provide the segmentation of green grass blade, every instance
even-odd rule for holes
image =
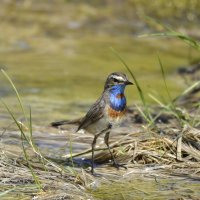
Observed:
[[[31,172],[33,178],[39,189],[41,190],[42,187],[41,186],[38,179],[31,166],[28,160],[28,156],[25,149],[23,141],[24,138],[29,144],[30,142],[29,140],[23,131],[22,125],[19,123],[13,114],[10,109],[7,105],[2,99],[1,101],[5,107],[12,118],[19,129],[21,133],[22,146],[24,155],[27,162],[29,168]]]
[[[27,122],[27,120],[24,108],[22,102],[22,101],[19,94],[17,89],[16,88],[14,84],[6,72],[2,69],[1,70],[1,71],[3,74],[7,79],[11,85],[16,94],[18,100],[22,111],[24,116],[24,118]]]
[[[173,100],[174,102],[178,100],[180,98],[188,94],[195,88],[200,85],[200,81],[198,81],[196,82],[189,87],[187,88],[179,95]]]
[[[46,171],[45,162],[46,164],[46,162],[52,166],[60,172],[65,171],[65,172],[69,172],[69,170],[62,169],[61,167],[50,161],[43,156],[38,148],[34,143],[32,139],[32,117],[31,110],[30,111],[29,127],[30,137],[29,139],[24,132],[22,126],[23,125],[19,122],[17,120],[11,111],[11,110],[7,105],[1,98],[0,100],[13,120],[14,122],[17,126],[21,133],[21,134],[31,147],[33,151],[37,155],[42,159],[43,165]],[[26,116],[22,102],[18,92],[14,84],[10,78],[6,73],[4,70],[1,70],[4,75],[8,80],[10,83],[16,94],[20,105],[24,115],[26,122],[28,122]]]
[[[166,32],[159,33],[147,34],[140,35],[139,37],[164,37],[162,36],[167,37],[174,37],[179,39],[186,43],[192,47],[198,50],[200,50],[200,42],[189,36],[183,33],[178,32],[174,30],[168,26],[167,26],[163,24],[158,20],[155,20],[155,19],[148,16],[146,16],[146,18],[147,20],[159,25],[160,26],[166,30]]]
[[[23,134],[21,134],[22,147],[26,162],[27,162],[28,168],[29,168],[33,178],[39,190],[42,190],[42,186],[39,180],[39,179],[35,173],[29,161],[29,158],[27,153],[26,152],[26,151],[23,140]]]
[[[32,113],[31,108],[30,106],[29,113],[29,126],[30,136],[30,140],[32,140],[32,132],[33,134],[32,127]]]
[[[71,132],[70,134],[70,141],[68,142],[70,142],[69,146],[70,144],[69,149],[70,155],[70,159],[72,164],[72,168],[70,169],[73,174],[73,175],[77,175],[76,171],[74,169],[75,167],[73,159],[73,150],[72,143],[73,145],[72,141]],[[68,167],[68,169],[69,169],[69,168]]]
[[[159,103],[157,104],[164,108],[166,108],[166,104],[165,106],[159,99],[158,101],[158,97],[157,99],[154,95],[150,94],[148,96],[152,99],[157,103]]]
[[[149,119],[146,121],[150,122],[152,118],[147,106],[145,98],[142,90],[135,76],[128,65],[126,63],[118,53],[116,50],[111,47],[112,52],[115,54],[115,55],[122,63],[128,71],[133,79],[135,83],[137,89],[139,93],[140,98],[144,106],[145,111],[145,115],[146,115],[145,119]]]
[[[161,72],[164,83],[167,94],[170,101],[171,102],[172,102],[172,98],[169,91],[166,81],[166,77],[163,65],[162,64],[161,60],[159,56],[159,54],[157,54],[158,59],[160,68],[161,70]]]
[[[15,187],[14,187],[10,189],[2,192],[0,193],[0,197],[1,197],[7,194],[15,189]]]
[[[195,115],[191,121],[191,122],[192,127],[196,127],[194,126],[198,127],[200,123],[200,116],[199,118],[200,114],[200,103],[197,108],[196,114]]]
[[[11,117],[14,121],[18,128],[22,133],[24,138],[28,141],[29,141],[29,140],[23,131],[21,125],[17,120],[13,114],[10,109],[5,102],[1,99],[0,99],[2,103],[10,115]]]
[[[170,101],[169,109],[170,107],[171,109],[171,110],[173,113],[175,115],[182,125],[184,124],[184,122],[183,118],[179,112],[177,111],[176,106],[175,106],[171,96],[167,85],[165,73],[164,68],[162,64],[161,60],[158,54],[157,53],[158,57],[159,65],[160,67],[162,76],[164,83],[167,94]]]
[[[48,170],[45,165],[45,160],[43,156],[40,151],[40,150],[35,144],[33,139],[33,135],[32,122],[32,115],[31,106],[29,109],[29,126],[30,138],[29,143],[34,152],[37,152],[38,155],[40,155],[40,158],[42,162],[43,167],[45,171],[49,171]]]
[[[129,67],[118,53],[117,51],[112,48],[111,49],[116,56],[120,60],[131,75],[131,76],[133,79],[139,92],[140,97],[142,101],[143,105],[146,105],[146,102],[141,88],[136,78],[132,72]]]
[[[151,123],[144,112],[142,110],[137,104],[136,107],[145,120],[149,122],[150,123]]]

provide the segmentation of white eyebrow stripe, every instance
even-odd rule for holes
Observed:
[[[113,75],[110,77],[117,79],[118,80],[125,81],[125,79],[123,77],[115,75]]]

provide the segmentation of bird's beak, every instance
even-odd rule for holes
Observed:
[[[133,85],[133,83],[127,80],[125,83],[127,85]]]

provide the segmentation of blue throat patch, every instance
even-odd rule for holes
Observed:
[[[125,86],[127,85],[121,84],[119,85],[112,86],[112,88],[110,90],[110,104],[111,108],[117,111],[123,111],[125,109],[126,105],[126,99],[124,95]]]

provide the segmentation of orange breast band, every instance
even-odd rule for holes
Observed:
[[[110,107],[108,109],[108,116],[112,118],[119,118],[124,116],[126,112],[126,109],[125,109],[122,111],[117,111],[113,109]]]

